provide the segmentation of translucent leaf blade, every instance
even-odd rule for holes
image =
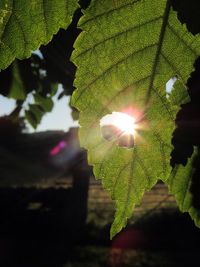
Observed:
[[[75,84],[77,89],[73,95],[72,103],[80,112],[80,133],[81,145],[88,149],[88,155],[89,163],[94,166],[95,176],[101,178],[104,186],[116,201],[117,212],[111,231],[111,237],[122,229],[132,213],[134,205],[140,201],[144,192],[152,187],[158,179],[166,180],[171,170],[170,164],[171,142],[171,137],[174,127],[174,121],[177,110],[166,97],[165,85],[170,78],[176,76],[184,84],[193,68],[193,62],[200,52],[199,36],[195,39],[178,21],[175,13],[171,9],[168,1],[164,0],[138,1],[110,1],[102,0],[100,1],[93,1],[80,22],[80,26],[83,30],[75,44],[75,51],[72,58],[78,67]],[[115,142],[108,142],[102,138],[99,122],[102,117],[114,111],[121,112],[130,107],[143,114],[146,126],[141,125],[134,149],[119,148]]]

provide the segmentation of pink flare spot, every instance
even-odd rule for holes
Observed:
[[[53,156],[57,155],[60,151],[66,147],[67,143],[66,142],[62,140],[62,141],[59,142],[56,146],[51,149],[50,154],[52,156]]]
[[[55,147],[52,149],[51,148],[50,155],[53,156],[54,156],[58,154],[60,150],[61,149],[57,146]]]
[[[112,248],[127,249],[141,249],[145,248],[147,244],[147,240],[145,235],[142,231],[135,229],[128,229],[123,231],[114,238],[112,244]]]
[[[66,142],[64,141],[60,141],[58,145],[61,149],[62,148],[66,147]]]

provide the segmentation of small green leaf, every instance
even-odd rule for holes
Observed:
[[[29,57],[32,51],[36,50],[41,44],[47,44],[58,30],[63,27],[65,30],[70,23],[73,15],[78,6],[78,0],[28,0],[1,0],[0,3],[0,70],[7,68],[15,58],[22,59]]]
[[[53,99],[52,101],[51,97],[42,97],[39,93],[35,93],[34,95],[35,103],[41,106],[46,112],[50,112],[52,110],[53,106]]]
[[[26,120],[30,123],[33,128],[36,129],[38,124],[37,118],[35,114],[31,111],[29,110],[25,110],[25,116]]]
[[[95,177],[102,179],[103,186],[116,201],[116,213],[114,222],[111,229],[111,238],[126,225],[127,220],[132,214],[134,206],[140,202],[145,191],[150,189],[159,179],[166,180],[171,171],[170,162],[170,154],[172,149],[171,140],[174,127],[174,122],[178,108],[172,100],[166,98],[166,84],[169,79],[176,76],[184,86],[193,68],[193,63],[200,53],[200,35],[195,37],[187,31],[186,27],[179,22],[176,13],[170,8],[170,1],[164,0],[133,0],[121,1],[101,0],[97,1],[93,0],[80,21],[79,26],[83,31],[79,36],[75,44],[75,50],[72,57],[78,68],[75,83],[77,90],[73,93],[72,103],[80,112],[80,137],[81,145],[87,149],[89,164],[93,165]],[[135,114],[141,114],[138,131],[133,149],[118,147],[114,141],[106,141],[102,136],[99,122],[102,117],[115,111],[122,112],[130,108],[134,109]]]
[[[79,118],[79,111],[73,107],[71,106],[70,106],[72,110],[71,113],[71,115],[74,121],[77,121]]]
[[[45,112],[40,105],[34,104],[29,104],[29,110],[35,115],[37,122],[37,124],[39,124]]]
[[[169,178],[166,182],[168,185],[170,193],[174,195],[179,208],[182,212],[188,212],[194,221],[196,225],[196,226],[200,227],[200,216],[199,209],[194,206],[194,201],[193,197],[194,197],[191,191],[191,187],[193,182],[192,179],[195,169],[193,165],[196,158],[197,152],[197,148],[188,162],[186,166],[178,165],[176,165],[173,169]]]

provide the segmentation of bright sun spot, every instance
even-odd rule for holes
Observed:
[[[117,112],[112,112],[114,113],[105,116],[101,119],[100,124],[101,126],[110,125],[116,126],[119,129],[124,133],[126,134],[130,134],[134,135],[135,129],[135,121],[134,117],[131,116],[125,113]]]

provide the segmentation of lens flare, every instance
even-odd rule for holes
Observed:
[[[143,111],[138,108],[127,107],[126,109],[125,109],[121,112],[113,112],[110,114],[108,114],[101,118],[100,122],[100,126],[101,134],[104,139],[108,141],[114,141],[117,146],[121,147],[132,148],[140,143],[145,141],[142,136],[143,132],[149,129],[149,124],[147,120]]]
[[[129,115],[124,113],[116,112],[114,119],[113,124],[114,125],[118,128],[125,134],[131,134],[133,135],[135,131],[135,119]]]
[[[101,126],[110,125],[117,127],[121,132],[125,134],[134,135],[135,131],[135,126],[136,128],[135,121],[136,121],[135,118],[125,113],[119,112],[113,112],[113,113],[106,116],[102,118],[100,124]]]

